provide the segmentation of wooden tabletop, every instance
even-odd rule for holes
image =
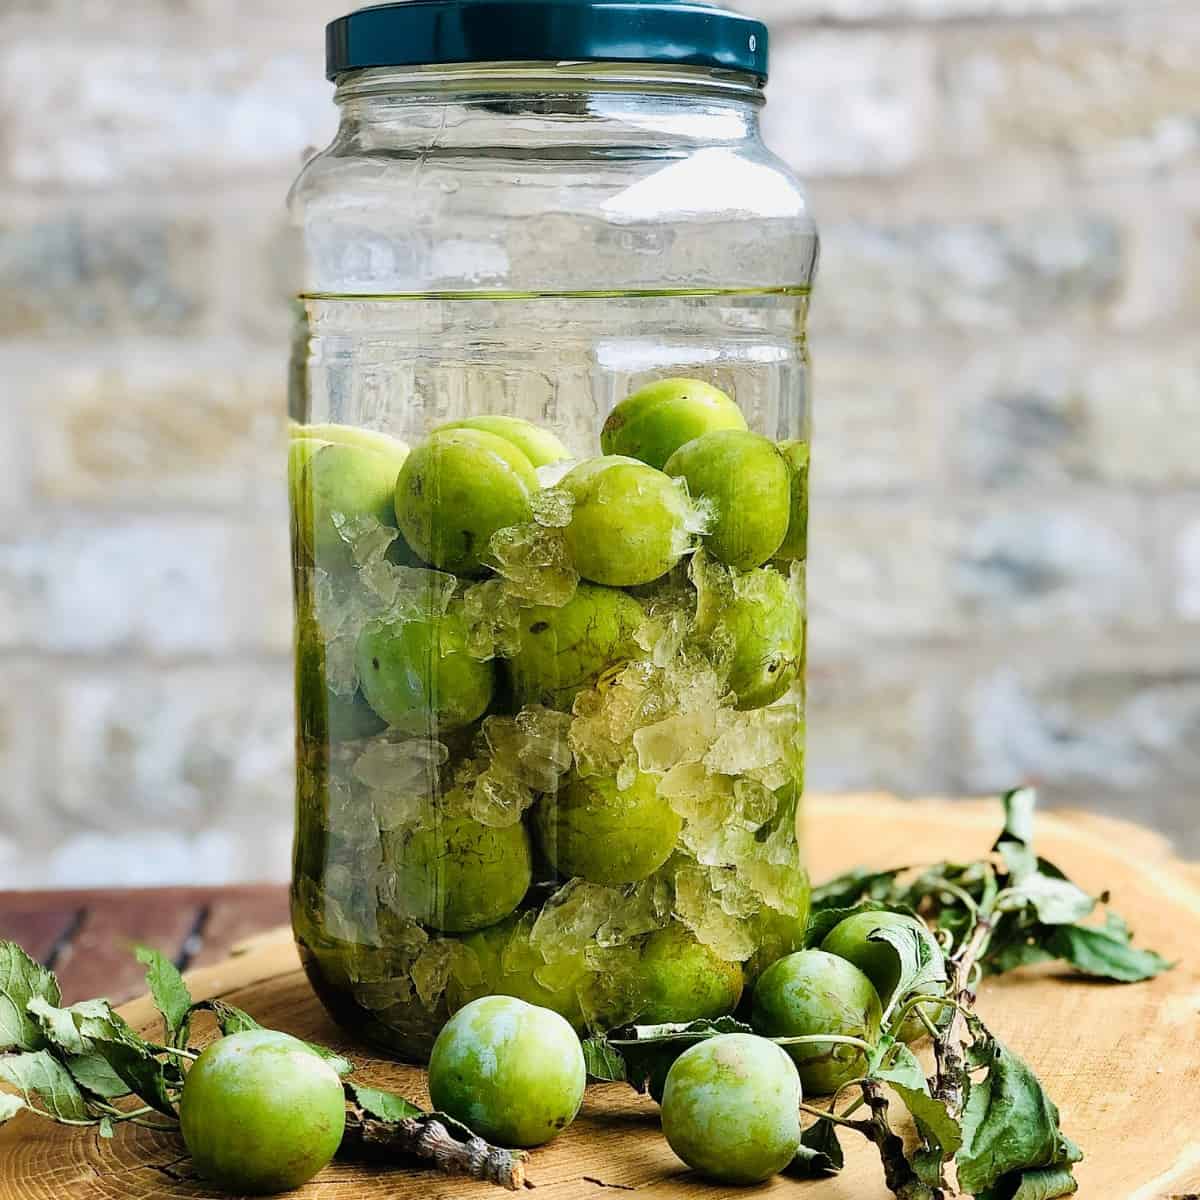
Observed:
[[[282,884],[199,888],[99,889],[67,891],[0,892],[0,940],[13,940],[58,975],[66,1004],[104,994],[118,1004],[144,991],[144,970],[128,951],[131,944],[146,943],[169,955],[181,970],[219,962],[241,940],[288,921],[287,888]]]
[[[1156,979],[1129,987],[1100,985],[1070,975],[1055,963],[987,981],[979,1008],[995,1032],[1034,1066],[1062,1110],[1065,1129],[1088,1156],[1079,1168],[1080,1194],[1089,1200],[1182,1200],[1200,1196],[1200,1047],[1194,1037],[1200,1007],[1200,869],[1178,862],[1161,836],[1096,814],[1040,814],[1037,849],[1093,893],[1112,888],[1115,907],[1129,919],[1141,944],[1152,946],[1180,965]],[[66,938],[80,958],[79,936],[89,927],[102,948],[143,936],[194,955],[188,980],[194,996],[224,998],[271,1026],[349,1053],[363,1081],[427,1101],[424,1072],[374,1056],[324,1014],[302,971],[287,928],[243,942],[237,955],[211,966],[200,966],[236,917],[244,930],[255,923],[245,892],[142,893],[57,898],[59,914],[84,911],[74,939]],[[637,1200],[888,1200],[876,1154],[862,1139],[848,1140],[846,1170],[835,1179],[801,1183],[782,1176],[752,1191],[706,1183],[684,1167],[662,1139],[654,1104],[620,1084],[590,1088],[580,1118],[559,1138],[532,1154],[529,1175],[541,1200],[599,1200],[604,1196],[635,1195]],[[65,1130],[26,1114],[0,1128],[0,1200],[214,1200],[221,1194],[196,1176],[175,1134],[146,1128],[122,1128],[111,1140],[88,1129]],[[843,797],[810,803],[806,842],[810,859],[827,875],[857,865],[893,865],[899,857],[945,856],[961,862],[982,854],[996,836],[1000,809],[996,803],[901,802],[887,797]],[[493,1200],[504,1193],[405,1164],[388,1167],[337,1160],[296,1195],[297,1200]],[[0,929],[27,938],[54,897],[9,897],[0,905]],[[147,998],[123,1006],[122,1013],[137,1028],[148,1034],[161,1026]],[[282,892],[250,889],[280,906],[268,920],[282,916]],[[112,992],[110,975],[100,986],[72,981],[82,991]],[[40,930],[51,952],[64,927]],[[200,926],[199,946],[188,948],[188,934]]]

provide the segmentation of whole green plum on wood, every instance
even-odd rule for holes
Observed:
[[[605,455],[628,455],[660,470],[679,447],[703,434],[722,429],[746,429],[745,418],[733,400],[723,390],[701,380],[686,378],[669,378],[648,384],[618,403],[606,419],[601,434],[601,449]]]
[[[586,1080],[586,1066],[577,1034],[559,1014],[508,996],[489,996],[469,1003],[450,1019],[435,1042],[429,1064],[429,1089],[434,1106],[460,1120],[480,1136],[507,1146],[536,1147],[553,1139],[573,1121],[582,1102]]]
[[[345,1101],[342,1082],[334,1069],[308,1045],[288,1035],[264,1029],[254,1029],[224,1037],[205,1049],[188,1071],[179,1104],[180,1129],[197,1170],[203,1177],[237,1194],[273,1194],[295,1188],[308,1181],[331,1161],[342,1139],[345,1125]]]
[[[412,451],[395,481],[394,516],[408,545],[420,558],[447,572],[470,576],[482,574],[490,538],[499,529],[528,522],[531,518],[530,497],[540,488],[531,460],[511,441],[481,429],[457,428],[436,432]]]
[[[803,1090],[793,1062],[783,1050],[766,1039],[742,1032],[715,1036],[684,1051],[669,1069],[662,1095],[662,1127],[670,1147],[684,1162],[713,1180],[741,1185],[763,1182],[790,1164],[800,1144],[799,1106]]]

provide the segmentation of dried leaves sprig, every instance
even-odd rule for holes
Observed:
[[[16,943],[0,941],[0,1078],[16,1089],[16,1094],[0,1091],[0,1125],[24,1111],[62,1124],[95,1128],[101,1137],[112,1137],[116,1126],[129,1121],[169,1131],[177,1130],[177,1108],[185,1077],[182,1064],[195,1059],[198,1052],[187,1045],[193,1021],[199,1013],[210,1013],[222,1036],[261,1027],[247,1013],[218,999],[194,1002],[176,966],[152,948],[138,947],[135,954],[147,968],[146,981],[164,1024],[162,1044],[143,1039],[105,1000],[92,1000],[60,1008],[61,994],[55,975],[34,961]],[[421,1159],[446,1172],[485,1180],[515,1191],[525,1186],[525,1154],[489,1145],[456,1120],[440,1113],[428,1113],[402,1097],[345,1079],[348,1125],[339,1154]],[[351,1074],[354,1064],[337,1052],[309,1043],[343,1078]]]

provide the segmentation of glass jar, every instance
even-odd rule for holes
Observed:
[[[483,993],[507,993],[559,1010],[581,1031],[636,1021],[681,1021],[733,1011],[757,971],[801,944],[809,897],[797,830],[803,771],[806,528],[809,416],[805,320],[818,243],[801,185],[759,139],[767,34],[759,23],[711,8],[667,2],[640,6],[638,22],[611,0],[425,0],[356,12],[329,27],[330,67],[342,120],[333,144],[306,164],[290,198],[306,278],[297,305],[289,458],[296,623],[297,817],[292,902],[295,933],[313,986],[343,1024],[403,1057],[420,1060],[453,1009]]]

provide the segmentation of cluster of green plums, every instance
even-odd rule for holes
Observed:
[[[800,1144],[800,1104],[804,1095],[832,1093],[863,1073],[864,1053],[853,1044],[791,1041],[833,1036],[875,1044],[884,1006],[893,1004],[900,975],[898,955],[872,935],[888,926],[907,926],[927,940],[930,954],[941,955],[938,945],[922,922],[903,914],[881,911],[852,915],[833,928],[820,948],[795,952],[775,962],[759,978],[748,1007],[754,1033],[723,1034],[697,1043],[675,1059],[661,1079],[651,1079],[651,1093],[661,1106],[662,1127],[669,1144],[684,1162],[708,1177],[731,1184],[756,1184],[788,1166]],[[344,1133],[345,1113],[342,1084],[332,1067],[303,1042],[274,1031],[254,1030],[225,1037],[208,1047],[189,1070],[180,1104],[181,1131],[197,1168],[205,1177],[243,1195],[284,1191],[306,1182],[332,1159]],[[577,1033],[560,1013],[523,997],[502,993],[478,998],[459,1009],[438,1034],[429,1062],[429,1091],[434,1108],[458,1119],[485,1140],[508,1147],[533,1148],[553,1139],[573,1122],[585,1096],[586,1064]]]
[[[666,378],[621,400],[603,425],[598,456],[575,462],[556,434],[519,418],[486,414],[439,426],[414,448],[385,433],[332,423],[293,426],[288,459],[298,577],[298,692],[302,736],[313,746],[397,733],[465,747],[487,714],[518,713],[533,706],[570,713],[577,696],[622,665],[647,656],[636,638],[654,588],[685,571],[687,555],[702,545],[719,586],[699,590],[693,631],[703,649],[721,653],[734,703],[742,711],[772,704],[786,693],[803,669],[803,603],[787,572],[805,556],[807,444],[776,443],[751,431],[734,400],[709,382]],[[615,888],[638,884],[663,869],[680,847],[681,817],[657,792],[658,775],[585,775],[572,767],[520,822],[492,827],[449,805],[432,821],[384,829],[379,844],[393,882],[388,907],[436,934],[462,937],[481,961],[488,990],[507,989],[583,1024],[573,978],[555,988],[514,967],[529,931],[518,910],[538,873]],[[454,577],[455,590],[443,612],[364,621],[353,645],[358,691],[344,696],[325,687],[323,614],[312,599],[313,567],[343,589],[357,587],[352,529],[361,517],[395,532],[386,558],[396,566],[426,568]],[[494,538],[499,531],[536,522],[542,472],[568,500],[566,523],[555,531],[580,582],[566,603],[523,601],[515,645],[497,659],[472,653],[464,591],[495,572]],[[642,942],[643,1019],[686,1020],[730,1012],[741,996],[745,972],[700,943],[685,926],[674,920]],[[805,916],[763,911],[763,944],[794,949]]]

